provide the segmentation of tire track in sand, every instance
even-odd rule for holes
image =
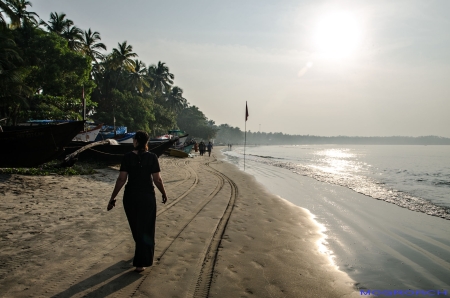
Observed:
[[[84,268],[80,268],[76,266],[78,262],[78,258],[75,257],[61,265],[64,268],[72,268],[69,275],[67,271],[62,274],[57,273],[47,282],[41,287],[42,291],[39,297],[59,297],[57,291],[65,284],[70,287],[76,284],[76,282],[84,276],[103,260],[105,257],[110,256],[111,252],[128,240],[129,235],[115,236],[109,241],[107,245],[97,248],[83,256],[83,259],[88,259],[90,265]],[[177,187],[191,179],[194,180],[188,189],[182,193],[182,194],[169,204],[165,206],[158,212],[157,216],[173,207],[196,188],[195,187],[198,183],[198,176],[194,170],[189,167],[189,161],[179,162],[174,162],[170,160],[172,166],[181,168],[188,167],[188,171],[184,176],[184,180],[171,187]],[[129,225],[125,217],[121,224],[124,225]],[[51,243],[53,244],[58,240],[56,240]]]

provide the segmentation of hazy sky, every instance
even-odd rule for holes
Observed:
[[[198,107],[217,124],[227,124],[244,128],[245,102],[247,100],[250,114],[246,129],[253,131],[282,132],[292,134],[371,136],[405,135],[410,136],[435,135],[450,137],[450,0],[412,0],[296,1],[232,0],[222,1],[76,0],[32,0],[32,10],[47,22],[51,12],[63,12],[83,30],[91,29],[99,32],[109,52],[126,39],[134,48],[140,59],[148,65],[163,61],[175,75],[175,85],[181,87],[189,103]]]

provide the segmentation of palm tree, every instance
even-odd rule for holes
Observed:
[[[122,68],[123,70],[124,66],[127,71],[132,71],[134,64],[131,58],[139,56],[133,52],[133,48],[131,45],[127,45],[127,41],[124,41],[122,44],[118,43],[118,48],[114,48],[111,55],[109,57],[109,61],[112,65],[113,69],[119,68],[114,88],[116,88],[120,77],[122,73]]]
[[[101,38],[99,32],[92,32],[90,27],[88,31],[84,31],[84,35],[82,37],[81,35],[82,50],[87,57],[88,55],[97,66],[98,64],[97,58],[98,59],[103,59],[103,55],[98,51],[100,49],[107,50],[106,46],[102,43],[98,42]]]
[[[66,27],[63,32],[61,36],[67,40],[69,48],[76,51],[82,51],[83,49],[82,39],[83,37],[83,31],[77,27],[75,26],[66,25]]]
[[[44,26],[49,32],[53,32],[59,35],[60,36],[62,36],[65,30],[74,24],[72,20],[68,19],[66,19],[66,15],[65,13],[61,13],[59,14],[55,12],[54,14],[53,11],[50,15],[50,19],[48,23],[44,22],[46,21],[41,20],[40,24]]]
[[[15,42],[5,34],[0,30],[0,76],[2,79],[0,82],[4,83],[10,80],[14,81],[19,79],[14,76],[8,76],[13,74],[9,71],[17,68],[14,62],[22,62],[22,58],[20,56],[17,52],[17,48]]]
[[[137,54],[133,52],[133,48],[131,45],[127,45],[127,41],[124,41],[122,44],[118,43],[118,48],[114,48],[112,53],[113,57],[116,63],[116,67],[120,67],[121,71],[124,66],[126,70],[132,71],[134,64],[132,59],[130,58],[138,57],[138,55]]]
[[[0,0],[0,10],[1,8],[0,15],[0,24],[5,27],[6,26],[6,22],[4,18],[3,13],[11,20],[11,25],[14,27],[18,27],[20,24],[20,20],[13,11],[10,6],[6,0]]]
[[[11,18],[11,13],[15,16],[11,20],[11,26],[16,27],[22,26],[26,23],[35,25],[39,23],[38,22],[35,17],[39,18],[38,14],[34,12],[27,11],[27,7],[32,5],[30,1],[24,0],[4,0],[4,3],[2,0],[2,4],[1,8],[4,9],[5,5],[9,6],[9,10],[4,10]]]
[[[166,104],[170,110],[176,113],[178,113],[184,109],[187,108],[188,104],[186,99],[182,96],[183,92],[183,91],[180,87],[174,86],[175,87],[171,88],[166,99]]]
[[[132,88],[137,90],[140,94],[141,93],[143,92],[144,88],[149,86],[149,82],[148,82],[146,77],[147,73],[147,70],[145,65],[143,62],[136,59],[133,63],[134,65],[133,69],[129,74],[129,82]]]
[[[169,68],[167,66],[166,67],[164,62],[159,61],[157,66],[155,65],[151,65],[148,69],[148,74],[152,83],[152,89],[157,92],[163,94],[170,89],[170,85],[173,84],[174,75],[169,72]]]
[[[27,106],[28,104],[27,98],[32,92],[31,88],[25,85],[23,81],[24,74],[22,69],[20,67],[23,60],[18,53],[18,49],[12,38],[4,30],[0,30],[0,118],[6,117],[10,117],[9,124],[15,124],[21,106]]]

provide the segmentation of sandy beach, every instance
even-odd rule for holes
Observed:
[[[276,297],[359,297],[359,293],[353,288],[354,282],[331,263],[328,255],[320,250],[320,243],[323,236],[309,212],[269,193],[251,176],[241,171],[235,166],[224,161],[219,148],[214,148],[213,155],[184,159],[160,157],[162,174],[169,197],[167,205],[160,203],[161,194],[157,194],[158,201],[155,264],[142,273],[133,272],[132,262],[134,244],[124,212],[120,195],[115,208],[107,213],[106,206],[118,174],[118,167],[102,169],[95,175],[69,177],[4,175],[0,176],[0,221],[0,279],[1,297]]]

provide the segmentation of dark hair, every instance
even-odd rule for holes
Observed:
[[[143,151],[148,150],[148,146],[149,136],[147,132],[140,130],[138,131],[137,131],[134,137],[134,138],[137,142],[137,146],[134,148],[139,151]]]

